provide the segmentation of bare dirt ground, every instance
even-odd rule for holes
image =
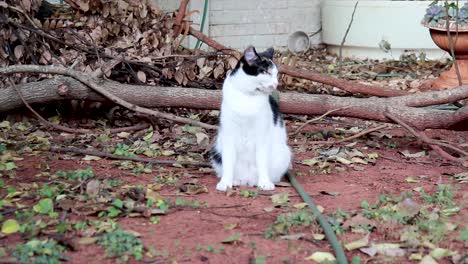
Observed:
[[[164,179],[152,187],[162,199],[170,199],[169,208],[165,214],[158,216],[158,223],[152,223],[148,217],[121,214],[113,218],[123,229],[136,232],[143,243],[146,253],[142,260],[129,259],[130,263],[314,263],[304,259],[317,251],[333,252],[325,239],[314,239],[313,235],[322,233],[320,227],[314,224],[291,227],[284,234],[303,234],[303,238],[281,239],[279,233],[268,239],[264,234],[281,214],[297,211],[301,201],[293,187],[279,186],[273,192],[265,192],[250,188],[237,188],[228,194],[215,191],[217,180],[212,171],[189,168],[153,167],[151,172],[138,174],[117,168],[122,165],[105,159],[87,161],[81,156],[73,156],[48,152],[32,152],[22,156],[23,160],[17,160],[15,176],[3,177],[6,186],[11,186],[22,193],[17,203],[33,205],[39,200],[31,193],[44,183],[53,184],[50,176],[61,170],[69,171],[91,167],[98,180],[121,180],[120,184],[109,191],[118,193],[119,188],[123,189],[138,185],[147,186],[157,178]],[[352,215],[361,214],[364,199],[370,203],[379,200],[379,195],[397,197],[406,192],[414,192],[413,201],[424,205],[416,187],[422,188],[428,194],[434,193],[440,185],[450,184],[456,190],[452,200],[460,209],[455,215],[445,218],[447,222],[457,225],[457,230],[444,232],[443,238],[435,244],[439,247],[462,253],[467,250],[458,236],[467,221],[465,205],[467,190],[466,181],[458,181],[451,176],[468,171],[464,167],[446,162],[431,150],[424,148],[404,131],[396,126],[369,134],[356,140],[328,146],[313,144],[314,136],[328,134],[323,131],[356,131],[370,125],[370,123],[346,118],[327,118],[320,124],[305,126],[299,135],[289,140],[295,152],[294,169],[300,182],[315,202],[324,208],[324,215],[333,215],[340,211]],[[71,229],[60,237],[72,245],[65,253],[69,263],[116,263],[116,258],[107,258],[102,247],[93,243],[88,244],[79,242],[82,237],[92,236],[94,232]],[[405,248],[404,255],[388,256],[378,254],[372,257],[358,250],[347,251],[348,259],[358,255],[363,263],[415,263],[407,258],[413,253],[427,254],[431,249],[418,246]],[[405,226],[386,224],[382,221],[376,224],[369,236],[369,243],[400,243],[400,233]],[[103,208],[95,208],[89,212],[59,209],[59,202],[54,202],[60,218],[69,224],[94,219],[107,220],[109,216],[97,216]],[[467,144],[468,132],[462,132],[438,130],[429,132],[430,136],[461,144]],[[338,161],[332,157],[325,158],[324,152],[344,153],[345,150],[362,153],[357,155],[362,160]],[[25,240],[25,234],[13,234],[0,239],[0,246],[5,248]],[[338,237],[345,244],[364,237],[366,233],[344,230]],[[273,206],[272,198],[276,194],[289,194],[284,204]],[[74,195],[76,204],[85,204],[90,201],[79,200],[80,193],[90,192],[85,189],[87,180]],[[191,194],[183,188],[188,184],[206,187],[204,191],[196,190]],[[173,204],[178,197],[182,197],[185,201],[198,202],[200,206]],[[301,123],[288,117],[289,131],[294,131]],[[44,228],[37,237],[57,237],[56,232],[46,232]],[[234,234],[235,238],[227,243],[221,242]],[[50,141],[59,141],[65,139],[51,136]],[[438,263],[451,263],[449,256]],[[117,197],[129,197],[128,193],[113,195]],[[6,188],[1,188],[2,197],[6,196]],[[310,160],[320,158],[313,166]],[[75,140],[83,136],[71,136]],[[411,153],[421,153],[411,157]],[[97,201],[99,196],[95,198],[89,200]],[[90,223],[88,229],[94,229]]]

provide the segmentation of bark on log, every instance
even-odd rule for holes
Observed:
[[[283,113],[294,114],[319,115],[335,108],[352,107],[333,113],[338,116],[346,116],[378,121],[391,122],[383,113],[387,112],[395,116],[421,130],[429,128],[454,128],[468,130],[468,105],[456,111],[437,110],[419,107],[453,102],[461,99],[468,98],[468,86],[463,86],[456,89],[423,93],[397,97],[383,98],[362,98],[342,97],[327,95],[317,95],[298,93],[280,93],[280,108]],[[116,96],[136,105],[150,108],[161,107],[172,107],[198,109],[219,109],[221,98],[221,91],[190,88],[145,86],[128,85],[110,81],[103,81],[98,84]],[[96,93],[80,82],[68,77],[60,77],[36,82],[18,85],[27,101],[31,103],[51,103],[55,101],[75,99],[101,101],[108,100]],[[7,111],[24,105],[12,87],[4,89],[0,89],[0,112]]]

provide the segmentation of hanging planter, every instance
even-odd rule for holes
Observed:
[[[449,22],[448,29],[450,33],[450,38],[453,45],[453,51],[456,63],[460,72],[462,84],[468,84],[468,3],[465,3],[461,9],[454,2],[446,6],[438,5],[436,1],[430,5],[422,22],[423,26],[428,28],[432,39],[437,46],[451,55],[451,47],[447,31],[447,21]],[[435,79],[431,84],[431,88],[437,90],[453,88],[459,86],[459,82],[456,70],[455,62],[450,69],[440,74],[439,78]],[[447,20],[447,9],[448,7],[448,13],[449,17]]]

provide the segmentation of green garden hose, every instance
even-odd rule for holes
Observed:
[[[287,174],[290,181],[292,185],[296,190],[301,197],[308,205],[311,209],[317,220],[324,232],[335,253],[336,258],[338,264],[346,264],[348,263],[343,249],[340,243],[330,225],[326,219],[325,219],[311,199],[296,179],[293,173],[290,170]]]
[[[203,11],[202,18],[200,26],[200,32],[204,33],[203,32],[204,26],[206,19],[207,12],[208,8],[208,4],[209,0],[205,0],[204,7]],[[201,47],[202,43],[202,41],[201,40],[197,40],[197,42],[195,46],[195,49],[199,49]]]

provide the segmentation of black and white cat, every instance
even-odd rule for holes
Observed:
[[[240,185],[257,186],[264,190],[273,190],[275,185],[288,170],[290,166],[292,156],[291,151],[287,144],[287,135],[283,120],[277,103],[271,95],[276,90],[278,83],[278,70],[273,60],[274,48],[269,48],[265,52],[257,53],[254,47],[250,46],[244,52],[243,56],[235,68],[225,79],[222,91],[223,95],[220,118],[220,127],[215,144],[210,153],[212,164],[220,180],[216,187],[217,190],[224,191],[231,187]]]

